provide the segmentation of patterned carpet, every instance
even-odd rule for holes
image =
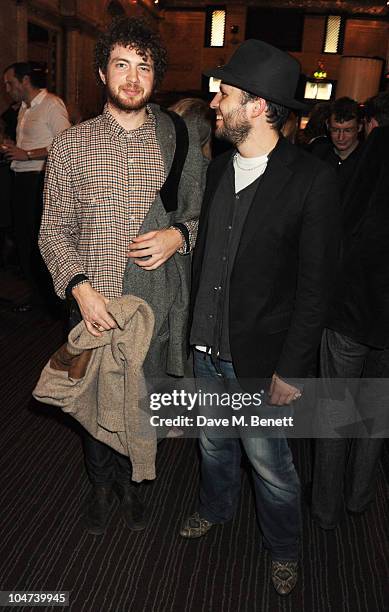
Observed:
[[[388,586],[389,581],[388,494],[389,454],[387,448],[381,464],[376,501],[363,516],[347,517],[335,532],[323,532],[310,521],[308,509],[304,506],[304,524],[301,580],[290,598],[282,599],[276,595],[269,583],[270,560],[261,547],[249,477],[244,473],[240,505],[232,523],[212,529],[201,541],[187,541],[178,537],[178,528],[183,518],[194,509],[198,483],[198,462],[195,442],[191,440],[166,440],[159,446],[158,477],[154,484],[142,484],[139,489],[149,509],[149,526],[144,532],[130,533],[121,522],[117,503],[113,509],[110,525],[104,537],[89,536],[83,529],[81,514],[89,489],[83,466],[78,428],[55,409],[31,400],[31,391],[47,358],[63,340],[63,324],[43,319],[39,313],[15,315],[3,304],[0,308],[2,324],[0,332],[1,396],[0,462],[1,494],[0,590],[70,590],[70,607],[60,609],[83,612],[382,612],[389,609]],[[308,441],[293,441],[293,450],[302,482],[310,481],[311,449]],[[5,274],[0,279],[0,297],[23,298],[23,286]],[[32,610],[27,606],[18,609]]]

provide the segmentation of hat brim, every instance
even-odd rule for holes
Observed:
[[[293,110],[300,110],[305,111],[309,109],[308,105],[295,99],[283,98],[278,98],[269,92],[267,92],[258,89],[258,86],[236,75],[232,75],[229,71],[221,67],[203,72],[204,75],[208,77],[213,77],[222,81],[226,84],[233,86],[263,98],[267,100],[284,106]]]

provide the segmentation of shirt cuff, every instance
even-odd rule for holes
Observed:
[[[189,235],[189,231],[185,224],[181,223],[176,223],[171,226],[171,228],[173,228],[179,231],[182,236],[184,240],[184,245],[177,251],[181,254],[187,254],[190,252],[191,248]]]
[[[65,292],[66,298],[71,299],[73,298],[72,291],[72,289],[79,285],[84,283],[89,282],[89,278],[86,275],[82,274],[77,274],[71,279],[66,288]]]

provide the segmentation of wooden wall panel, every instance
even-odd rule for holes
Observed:
[[[389,31],[387,23],[376,20],[370,20],[348,19],[346,25],[343,53],[345,55],[353,55],[365,57],[386,57]]]
[[[304,23],[304,28],[302,50],[307,53],[314,52],[321,53],[322,51],[325,33],[326,17],[321,15],[306,15]]]
[[[16,4],[14,0],[0,0],[0,55],[1,61],[0,65],[1,75],[0,98],[0,114],[9,106],[11,101],[5,91],[2,74],[5,67],[17,61],[25,61],[27,58],[27,11],[25,6]]]
[[[201,90],[202,57],[205,27],[205,12],[201,11],[186,12],[166,11],[164,19],[160,26],[160,33],[168,51],[168,70],[160,90],[167,92],[172,91]]]

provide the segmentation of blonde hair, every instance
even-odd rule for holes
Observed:
[[[201,146],[205,146],[211,137],[212,129],[212,114],[208,105],[205,101],[199,98],[183,98],[171,106],[169,108],[181,116],[194,122],[198,131]]]

